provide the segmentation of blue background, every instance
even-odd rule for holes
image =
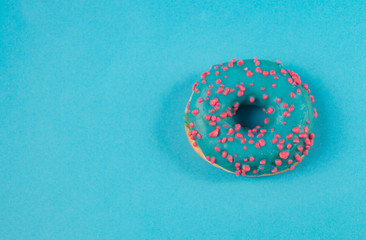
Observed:
[[[80,1],[2,1],[0,9],[0,208],[0,239],[287,239],[366,239],[366,185],[365,142],[366,62],[365,58],[366,4],[362,1],[277,1],[260,3],[256,1]],[[183,112],[194,82],[213,64],[233,58],[281,59],[284,66],[297,72],[310,87],[315,97],[319,116],[317,120],[315,146],[295,171],[271,177],[251,178],[237,177],[210,166],[193,151],[187,141],[183,127]]]

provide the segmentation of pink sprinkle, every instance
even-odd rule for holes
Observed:
[[[219,71],[217,71],[216,70],[215,75],[219,75]]]
[[[192,113],[195,117],[198,113],[198,109],[196,109],[192,111]]]
[[[254,175],[255,174],[259,172],[257,171],[259,170],[255,169],[252,171]]]
[[[266,164],[266,161],[265,160],[261,160],[260,163],[262,165]]]
[[[279,134],[275,134],[275,138],[281,138],[281,135]]]
[[[263,71],[263,75],[264,77],[268,76],[268,71]]]
[[[192,122],[189,124],[190,128],[193,128],[194,127],[194,123]]]
[[[261,91],[264,91],[266,89],[263,87],[262,86]]]
[[[272,173],[276,173],[277,172],[277,168],[274,168],[272,171]]]
[[[217,90],[218,95],[219,94],[223,92],[225,90],[221,87],[220,86]]]
[[[298,89],[295,91],[299,94],[302,92],[300,91],[302,90]]]
[[[198,133],[197,136],[198,139],[201,139],[201,134]]]
[[[221,141],[223,143],[225,143],[227,140],[226,136],[225,138],[224,136]]]
[[[227,117],[227,113],[225,112],[224,112],[220,114],[221,119],[222,118],[226,118]]]
[[[232,61],[231,63],[230,61],[228,64],[229,67],[232,67],[233,65]]]
[[[227,157],[228,153],[225,151],[222,152],[222,157],[225,158]]]
[[[246,151],[247,150],[247,146],[245,146],[242,148]]]
[[[205,72],[201,74],[201,78],[203,79],[207,76],[207,72]]]
[[[293,160],[291,159],[289,159],[288,162],[288,164],[292,164]]]
[[[303,147],[302,146],[298,146],[297,149],[299,151],[303,151]]]
[[[287,159],[289,155],[289,153],[287,152],[280,152],[279,154],[280,158],[285,159]]]
[[[263,97],[263,99],[266,99],[264,100],[268,99],[268,95],[266,94],[264,94]]]
[[[288,103],[285,102],[283,105],[284,108],[287,108],[288,107]]]
[[[233,134],[234,130],[231,128],[230,127],[228,131],[228,135],[229,135]]]
[[[242,145],[243,144],[248,140],[246,138],[242,138],[241,141]]]
[[[277,146],[279,150],[283,150],[283,145],[281,144],[277,144]]]
[[[236,164],[235,162],[235,167],[238,168],[240,168],[240,163],[238,161]]]
[[[243,60],[239,60],[238,62],[237,60],[237,65],[239,65],[239,66],[244,64]]]
[[[244,92],[242,91],[238,91],[237,96],[240,97],[244,95]]]
[[[294,98],[295,97],[295,93],[291,92],[290,95],[291,98]]]
[[[223,94],[226,96],[230,91],[230,88],[226,87]]]
[[[219,84],[223,81],[221,79],[217,79],[216,82],[218,84]]]
[[[275,160],[275,164],[278,166],[280,166],[282,163],[282,161],[280,160]]]
[[[255,98],[254,97],[250,97],[250,101],[252,104],[255,100]]]
[[[252,83],[248,84],[252,87],[254,84]]]
[[[314,139],[315,135],[312,133],[310,133],[309,136],[310,139]]]
[[[263,146],[261,147],[265,146],[265,140],[264,139],[260,139],[259,142],[260,146]]]
[[[231,162],[233,162],[233,158],[230,154],[228,157],[228,161]]]
[[[276,84],[272,84],[272,88],[276,88]]]
[[[233,137],[229,137],[228,140],[229,142],[233,142],[234,138],[233,140]]]
[[[273,70],[271,70],[270,73],[270,75],[275,75],[276,72]]]
[[[249,158],[249,161],[254,161],[255,159],[253,156]]]
[[[299,143],[299,139],[297,138],[296,138],[292,141],[295,143]]]
[[[250,143],[248,144],[253,144],[254,142],[253,138],[252,140],[251,138],[248,142]]]
[[[244,136],[240,133],[236,133],[235,137],[236,136],[238,138],[242,138]]]
[[[216,146],[214,147],[215,151],[218,151],[219,153],[220,149],[220,148]]]
[[[278,140],[277,138],[273,138],[272,141],[273,144],[276,144]]]
[[[269,107],[267,111],[269,114],[272,114],[274,110],[273,109],[272,107]]]
[[[281,102],[281,98],[277,98],[276,101],[278,104]]]
[[[218,100],[219,99],[215,98],[210,101],[210,105],[214,106],[218,101]]]
[[[211,126],[215,126],[216,124],[216,122],[212,121],[208,124]]]
[[[268,118],[265,118],[264,121],[265,124],[267,124],[269,120]]]
[[[261,73],[262,71],[260,67],[257,67],[256,70],[257,73]]]
[[[296,134],[298,134],[300,130],[299,127],[295,127],[291,130]]]
[[[198,103],[202,103],[203,101],[203,99],[202,98],[198,98],[197,101]]]
[[[249,70],[248,70],[246,74],[248,76],[246,77],[251,77],[253,74],[253,72]]]
[[[276,79],[280,78],[278,76],[274,76],[274,79],[278,80]]]
[[[207,90],[206,94],[209,95],[211,95],[211,91],[209,90]]]
[[[286,149],[290,149],[292,146],[292,144],[288,143],[286,147],[288,148]]]
[[[298,136],[301,138],[306,138],[307,136],[307,134],[306,133],[302,133]]]
[[[281,73],[284,75],[288,74],[287,73],[285,69],[281,69]]]
[[[223,71],[229,70],[228,69],[228,67],[224,66],[222,66]]]
[[[258,150],[260,148],[260,144],[257,142],[256,144],[255,142],[255,146]]]
[[[246,171],[244,172],[249,171],[250,171],[250,166],[248,165],[243,165],[242,167],[243,171]]]

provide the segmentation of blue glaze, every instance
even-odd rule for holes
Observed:
[[[260,59],[257,67],[253,59],[247,59],[241,66],[234,62],[231,68],[228,63],[212,66],[207,76],[202,76],[206,83],[202,84],[202,80],[198,81],[196,88],[199,92],[193,91],[186,116],[186,124],[193,123],[194,127],[190,130],[196,130],[201,135],[201,139],[195,138],[196,143],[206,157],[215,158],[215,163],[228,171],[241,173],[234,164],[240,163],[240,169],[245,165],[250,166],[250,171],[246,171],[245,176],[257,176],[277,173],[294,167],[297,162],[302,161],[298,158],[304,154],[305,146],[309,144],[310,139],[306,140],[311,132],[314,114],[311,98],[303,85],[290,84],[288,79],[293,80],[288,71],[284,73],[282,64]],[[211,126],[209,121],[205,119],[206,114],[218,117],[229,108],[233,109],[234,104],[258,105],[268,111],[269,107],[273,109],[273,114],[268,114],[268,122],[257,129],[267,129],[261,138],[255,132],[253,138],[248,136],[249,129],[243,126],[232,134],[228,134],[228,130],[235,127],[235,117],[220,118],[222,121],[216,122],[216,126]],[[222,83],[227,87],[235,90],[227,95],[216,93]],[[217,111],[210,113],[213,108],[210,104],[210,100],[217,98],[220,104]],[[239,98],[238,93],[241,82],[245,88],[244,95]],[[282,114],[293,104],[293,110],[288,118]],[[209,133],[220,127],[217,137],[209,137]],[[218,142],[225,137],[233,137],[233,142]],[[227,151],[228,155],[233,157],[233,162],[229,161],[228,157],[223,157],[222,151]],[[275,70],[275,75],[264,76],[263,71],[269,71]],[[256,144],[262,138],[266,144],[257,149]],[[240,138],[236,137],[236,133],[242,134],[247,141],[243,144]],[[276,133],[281,135],[276,144],[272,143]],[[303,132],[306,126],[308,130],[305,137],[301,138],[298,136]],[[281,140],[285,140],[282,151],[277,145]],[[299,127],[300,133],[293,132],[294,127]],[[199,110],[197,116],[191,112],[195,109]],[[255,161],[243,161],[253,156]],[[251,71],[254,75],[247,77],[247,71]],[[262,70],[261,74],[255,70],[258,66]],[[280,152],[285,152],[283,156],[289,155],[285,158],[280,156]],[[293,134],[293,138],[287,139],[288,134]],[[266,164],[260,164],[260,160],[265,160]],[[254,140],[253,144],[248,143],[249,139]],[[268,95],[268,99],[263,99],[264,94]],[[251,97],[255,98],[255,102],[250,102]],[[203,98],[203,102],[199,103],[198,98]],[[221,83],[217,83],[216,79],[222,79]],[[295,93],[294,97],[289,96],[291,92]],[[295,137],[299,139],[298,143],[294,142]],[[284,103],[288,103],[288,107],[284,108]],[[227,66],[226,72],[221,68]],[[277,102],[277,97],[281,99],[280,103]],[[214,150],[217,146],[221,151]],[[289,142],[292,146],[287,149]],[[277,84],[274,89],[272,84]],[[212,92],[208,95],[207,90]],[[242,149],[245,145],[247,150]],[[278,75],[278,79],[273,78]],[[212,89],[208,87],[212,84]],[[260,89],[264,87],[264,92]],[[299,150],[299,146],[304,148]]]

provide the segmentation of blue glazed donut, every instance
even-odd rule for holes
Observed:
[[[189,141],[196,152],[203,158],[215,166],[237,175],[254,176],[262,176],[271,175],[294,169],[297,163],[301,162],[303,156],[308,154],[308,150],[313,144],[314,134],[312,133],[313,121],[317,116],[316,109],[311,105],[314,101],[307,84],[303,84],[299,76],[292,71],[284,69],[280,61],[272,62],[255,58],[237,61],[233,59],[229,62],[215,65],[201,75],[201,80],[196,82],[193,86],[193,91],[185,111],[185,128]],[[252,129],[240,125],[233,116],[242,104],[247,105],[256,105],[265,109],[267,116],[262,124]]]

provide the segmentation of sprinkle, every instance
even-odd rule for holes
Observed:
[[[268,95],[266,94],[264,94],[263,97],[264,100],[268,99]]]
[[[192,111],[192,113],[195,117],[198,113],[198,109],[196,109]]]
[[[274,110],[273,109],[272,107],[269,107],[267,111],[269,113],[267,114],[272,114]]]
[[[300,130],[299,127],[295,127],[291,130],[296,134],[298,134]]]
[[[291,92],[290,95],[291,98],[294,98],[295,97],[295,93]]]
[[[280,160],[275,160],[275,164],[278,166],[280,166],[282,163],[282,161]]]
[[[247,77],[251,77],[253,74],[253,72],[249,70],[246,72]]]
[[[289,153],[287,152],[280,152],[279,154],[280,158],[285,159],[287,159],[289,155]]]
[[[239,65],[239,66],[244,64],[243,60],[239,60],[238,62],[237,60],[237,65]]]

